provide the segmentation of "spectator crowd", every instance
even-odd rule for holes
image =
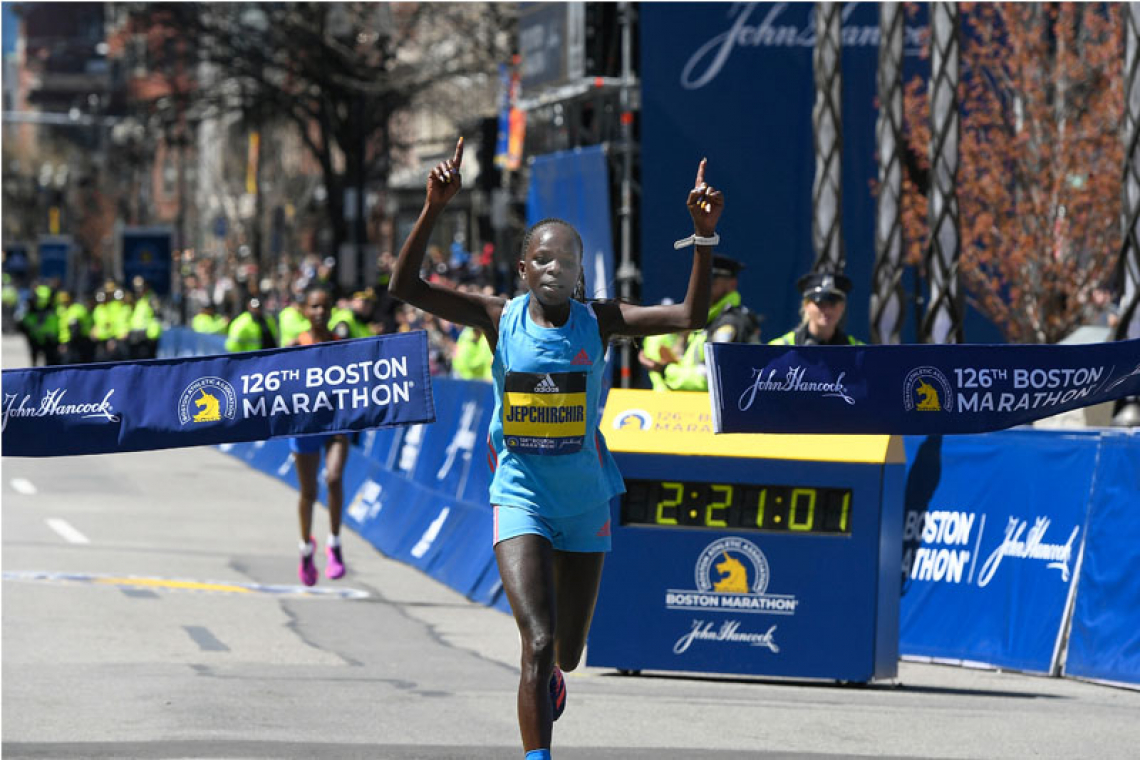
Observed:
[[[340,338],[353,338],[423,329],[428,333],[431,373],[470,379],[491,380],[491,353],[481,335],[408,306],[389,295],[387,286],[394,257],[388,252],[378,256],[376,281],[361,290],[346,291],[336,286],[334,260],[309,254],[294,263],[285,263],[261,277],[255,263],[234,256],[226,259],[203,258],[185,266],[180,291],[171,299],[160,299],[142,277],[134,277],[128,285],[109,279],[92,292],[79,297],[56,282],[15,283],[5,278],[5,329],[18,329],[27,339],[34,366],[154,358],[164,326],[182,323],[197,332],[225,336],[227,351],[243,351],[291,345],[310,327],[300,308],[306,289],[320,283],[336,296],[329,327]],[[489,246],[478,257],[469,254],[456,242],[449,256],[434,246],[425,260],[424,278],[445,287],[493,293]]]

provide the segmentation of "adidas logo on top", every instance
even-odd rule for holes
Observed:
[[[539,393],[557,393],[561,391],[549,374],[547,373],[534,389],[534,392]]]

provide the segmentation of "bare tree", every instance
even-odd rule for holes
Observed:
[[[1010,342],[1055,343],[1081,323],[1093,289],[1109,280],[1120,248],[1122,52],[1120,7],[1112,4],[963,3],[960,166],[958,176],[961,229],[960,278],[975,306],[1001,328]],[[924,84],[916,79],[907,86],[908,179],[904,184],[904,225],[907,232],[909,261],[918,263],[928,231],[924,183],[928,182],[929,106]]]
[[[324,200],[334,250],[349,239],[362,239],[362,226],[352,234],[345,217],[353,216],[363,226],[363,199],[355,213],[345,213],[345,189],[370,185],[385,188],[395,161],[403,158],[416,137],[401,129],[399,118],[433,95],[466,82],[465,97],[435,97],[433,102],[457,122],[482,101],[493,104],[496,64],[509,57],[513,42],[514,4],[484,3],[260,3],[172,4],[159,6],[171,25],[196,39],[195,52],[214,74],[208,83],[199,82],[195,108],[202,113],[242,111],[253,121],[289,121],[319,166],[325,189]]]

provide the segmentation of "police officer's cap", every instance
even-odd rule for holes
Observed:
[[[712,262],[711,274],[715,277],[737,277],[740,271],[744,268],[744,264],[724,254],[714,254]]]
[[[830,297],[836,297],[845,300],[847,294],[852,288],[852,281],[844,274],[825,271],[821,272],[811,272],[799,278],[796,284],[804,299],[809,299],[817,303]]]

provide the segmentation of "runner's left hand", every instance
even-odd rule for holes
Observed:
[[[723,210],[724,204],[723,194],[706,183],[704,175],[708,159],[702,159],[698,168],[694,187],[688,195],[687,206],[694,223],[694,229],[697,235],[707,237],[715,233],[718,220]]]

